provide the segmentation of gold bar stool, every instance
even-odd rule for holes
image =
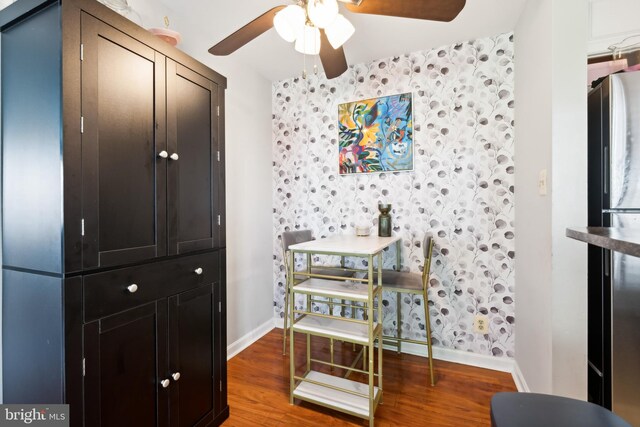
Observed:
[[[435,386],[435,381],[433,365],[430,320],[428,305],[428,295],[429,275],[434,242],[432,236],[427,233],[424,238],[423,243],[423,253],[424,257],[423,270],[422,274],[389,270],[382,270],[382,282],[383,290],[388,291],[396,292],[397,308],[397,319],[396,324],[397,332],[396,336],[383,336],[384,339],[395,343],[398,353],[401,351],[401,342],[407,342],[417,344],[426,345],[428,352],[428,360],[431,384]],[[418,295],[422,295],[423,301],[425,319],[426,341],[421,341],[402,338],[401,327],[401,303],[400,298],[403,293]],[[374,273],[374,283],[377,279],[377,273]]]

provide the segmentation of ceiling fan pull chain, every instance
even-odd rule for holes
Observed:
[[[307,57],[306,53],[303,52],[303,72],[302,76],[303,80],[306,80],[307,78],[306,59]],[[303,40],[303,44],[306,44],[306,31],[303,31],[302,34]]]
[[[303,80],[306,80],[307,78],[306,59],[306,54],[303,54],[303,71],[302,76]]]
[[[318,57],[319,56],[315,55],[313,60],[314,62],[313,69],[314,75],[318,75],[317,59]],[[318,41],[317,39],[314,39],[315,49],[319,52],[320,49],[319,49],[317,45]]]

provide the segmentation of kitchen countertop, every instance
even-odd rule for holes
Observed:
[[[640,257],[640,229],[605,227],[583,227],[581,228],[566,228],[566,235],[567,237],[585,242],[597,246],[614,251],[638,257]]]

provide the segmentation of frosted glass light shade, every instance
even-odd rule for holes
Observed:
[[[297,5],[290,5],[277,13],[274,18],[274,26],[277,32],[282,38],[288,42],[293,42],[296,38],[296,37],[300,32],[305,23],[305,13],[303,8]]]
[[[308,0],[307,11],[309,18],[314,25],[319,28],[325,28],[332,24],[338,15],[338,5],[337,0]]]
[[[303,31],[298,34],[295,45],[295,50],[301,53],[308,55],[315,55],[319,54],[320,50],[320,32],[318,28],[309,25],[305,25]]]
[[[355,29],[354,27],[343,15],[339,14],[338,15],[332,24],[324,30],[330,43],[334,49],[336,49],[343,45],[354,33]]]

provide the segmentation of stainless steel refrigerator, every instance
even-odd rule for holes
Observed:
[[[589,396],[591,400],[611,409],[636,427],[640,427],[640,258],[597,248],[589,247]],[[640,71],[611,75],[589,93],[589,225],[640,229]]]

